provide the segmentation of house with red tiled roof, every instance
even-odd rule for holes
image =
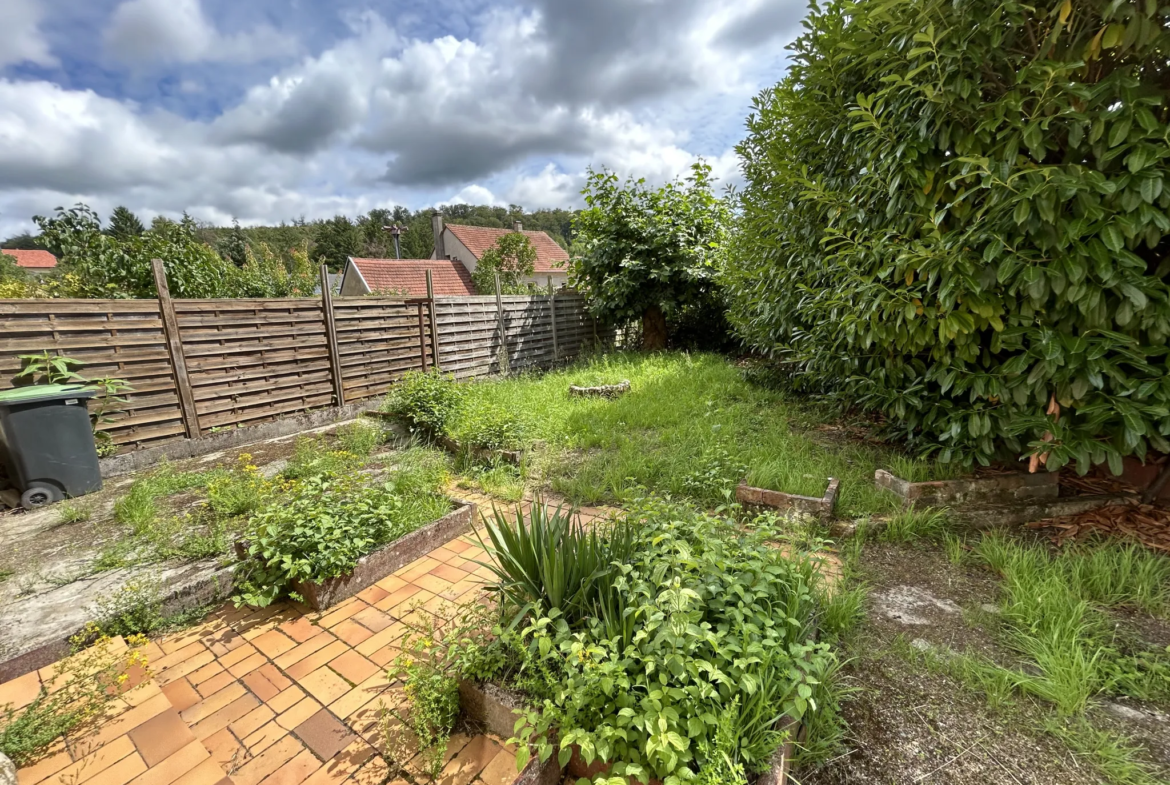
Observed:
[[[15,259],[18,266],[35,275],[44,274],[57,268],[58,260],[51,252],[40,250],[0,249],[0,253],[11,256]]]
[[[426,272],[431,271],[435,297],[464,297],[476,294],[469,272],[460,262],[448,259],[434,260],[403,260],[354,258],[350,257],[343,274],[339,294],[344,297],[380,294],[410,297],[427,297]]]
[[[434,259],[455,259],[462,263],[469,273],[473,273],[482,255],[502,237],[513,232],[521,232],[529,238],[537,254],[534,266],[534,274],[522,280],[545,288],[550,278],[557,289],[567,286],[569,254],[544,231],[525,231],[519,221],[510,229],[481,227],[451,224],[444,225],[443,217],[437,213],[433,216],[435,243]]]

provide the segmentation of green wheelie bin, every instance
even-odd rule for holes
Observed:
[[[82,385],[33,385],[0,392],[0,443],[12,482],[21,492],[21,503],[27,510],[70,497],[80,496],[102,489],[102,478],[87,403],[98,391]]]

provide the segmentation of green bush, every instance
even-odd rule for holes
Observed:
[[[522,445],[525,429],[524,424],[520,417],[505,407],[487,402],[477,401],[465,407],[451,429],[452,437],[462,446],[492,450],[515,449]]]
[[[452,507],[448,499],[438,495],[438,486],[422,489],[417,482],[397,486],[393,480],[381,487],[365,488],[354,478],[317,475],[298,482],[288,494],[259,511],[251,521],[245,538],[250,559],[243,574],[237,602],[260,606],[270,604],[286,593],[294,581],[317,582],[347,574],[362,556],[446,514]]]
[[[1170,450],[1170,379],[1164,373],[1170,324],[1170,186],[1167,11],[1154,2],[1081,0],[1033,6],[1019,2],[915,0],[897,4],[833,0],[810,11],[786,80],[759,95],[741,151],[747,183],[742,200],[742,232],[726,276],[733,323],[749,344],[797,363],[796,384],[812,390],[829,388],[847,400],[885,413],[893,427],[925,451],[937,449],[943,461],[988,463],[991,459],[1046,454],[1050,470],[1074,461],[1081,472],[1106,461],[1119,472],[1122,456]]]
[[[384,405],[384,410],[398,415],[416,428],[432,434],[445,433],[447,426],[453,421],[463,399],[463,392],[452,375],[444,375],[434,371],[413,371],[406,374],[402,380],[393,387]]]

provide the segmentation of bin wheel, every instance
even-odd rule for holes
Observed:
[[[27,489],[21,496],[21,505],[26,509],[31,509],[39,507],[61,500],[62,494],[54,488],[45,486],[35,486]]]

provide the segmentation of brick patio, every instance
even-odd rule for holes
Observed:
[[[389,682],[384,669],[395,659],[413,614],[429,613],[440,626],[447,608],[474,599],[491,572],[475,562],[486,557],[474,533],[449,542],[350,599],[318,613],[291,601],[260,609],[223,606],[199,625],[145,646],[153,677],[113,702],[102,724],[78,738],[58,743],[45,758],[17,772],[19,785],[320,785],[349,782],[371,785],[423,785],[428,782],[413,736],[393,719],[391,749],[387,749],[380,723],[382,707],[401,705],[400,687]],[[516,777],[515,750],[494,737],[455,735],[448,748],[439,785],[509,785]],[[0,685],[0,704],[28,705],[52,674],[52,666]],[[455,495],[478,504],[490,515],[492,499],[460,490]],[[581,518],[589,523],[610,511],[583,509]]]
[[[430,614],[438,627],[455,605],[475,599],[491,573],[479,563],[487,558],[475,534],[466,534],[438,548],[353,597],[319,613],[292,601],[261,609],[224,605],[200,624],[145,646],[153,677],[114,701],[104,721],[86,734],[57,743],[47,756],[18,772],[18,785],[321,785],[349,782],[365,785],[425,785],[429,783],[413,735],[392,719],[389,748],[380,724],[384,708],[401,706],[400,686],[390,683],[385,672],[418,614]],[[455,735],[448,748],[438,785],[510,785],[516,777],[515,750],[495,737]],[[53,674],[52,666],[0,685],[0,705],[26,706]],[[491,515],[492,498],[458,489],[452,495],[479,504],[481,513]],[[579,513],[586,524],[611,516],[613,508],[584,508]],[[822,566],[832,581],[840,570],[834,558]],[[534,502],[521,504],[527,514]]]

